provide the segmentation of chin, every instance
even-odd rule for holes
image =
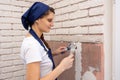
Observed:
[[[48,33],[51,32],[49,31],[51,30],[47,30],[43,32]]]

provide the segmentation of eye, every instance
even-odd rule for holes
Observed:
[[[52,22],[52,19],[48,19],[48,22]]]

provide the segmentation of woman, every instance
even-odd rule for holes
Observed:
[[[74,59],[73,60],[73,55],[71,54],[62,60],[60,64],[55,68],[54,62],[52,56],[52,55],[56,55],[61,53],[64,52],[65,52],[65,47],[61,47],[57,49],[52,53],[51,52],[50,48],[46,41],[44,39],[43,32],[49,32],[52,26],[53,26],[53,22],[54,14],[55,14],[54,9],[43,3],[39,2],[35,2],[23,15],[21,19],[22,21],[22,23],[25,29],[28,30],[30,27],[30,29],[23,41],[22,45],[21,46],[21,56],[26,65],[26,80],[54,80],[63,72],[68,69],[72,67]]]

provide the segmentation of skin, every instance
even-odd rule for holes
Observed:
[[[74,58],[73,59],[74,55],[72,54],[70,54],[70,55],[63,59],[59,65],[52,71],[45,76],[41,78],[40,75],[40,66],[41,62],[35,62],[27,64],[26,69],[26,80],[54,80],[61,74],[66,70],[71,68],[73,64]],[[50,12],[49,11],[49,15],[45,16],[44,17],[37,20],[35,22],[32,26],[32,28],[36,33],[39,37],[44,33],[42,32],[49,32],[50,30],[53,26],[54,25],[53,22],[54,17],[54,13]],[[64,52],[64,50],[65,46],[62,46],[60,47],[54,51],[53,50],[53,55],[56,55],[62,53],[60,52]],[[26,37],[28,37],[32,36],[29,32]]]

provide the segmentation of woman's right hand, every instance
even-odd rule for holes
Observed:
[[[74,56],[75,55],[71,54],[65,58],[61,61],[60,65],[59,65],[63,70],[64,71],[71,68],[73,66]]]

